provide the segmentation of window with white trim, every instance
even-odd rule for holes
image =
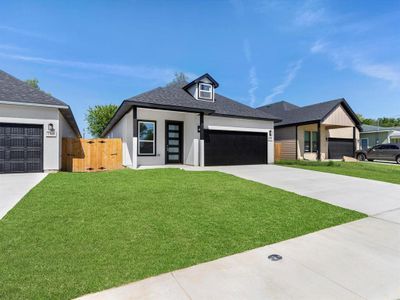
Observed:
[[[138,154],[141,155],[147,155],[151,156],[156,154],[156,122],[152,121],[138,121]]]
[[[199,98],[203,99],[212,100],[213,100],[213,87],[211,84],[205,83],[199,83]]]
[[[304,152],[311,152],[316,153],[318,150],[318,136],[317,132],[313,131],[304,131]]]

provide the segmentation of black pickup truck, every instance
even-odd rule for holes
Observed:
[[[400,144],[380,144],[366,150],[360,150],[356,151],[355,156],[359,161],[363,161],[368,160],[368,161],[379,160],[394,161],[400,164]]]

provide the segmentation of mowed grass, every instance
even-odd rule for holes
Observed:
[[[390,183],[400,184],[400,166],[393,165],[364,162],[342,162],[330,161],[326,162],[293,160],[294,161],[279,161],[275,163],[277,164],[292,167],[324,172],[357,177],[387,182]]]
[[[318,201],[218,172],[190,172],[174,169],[142,170],[124,170],[100,173],[65,173],[51,174],[25,197],[0,223],[0,299],[68,299],[214,259],[298,236],[332,226],[362,218],[363,214],[333,206]]]

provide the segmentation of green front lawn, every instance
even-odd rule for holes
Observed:
[[[294,161],[277,161],[276,164],[292,167],[324,172],[344,175],[382,181],[391,183],[400,184],[400,166],[394,165],[383,164],[363,162],[342,162],[330,161],[326,162],[293,160]]]
[[[0,223],[0,299],[68,299],[148,277],[298,236],[328,227],[362,218],[363,214],[337,207],[305,197],[218,172],[190,172],[174,169],[142,170],[141,171],[127,170],[99,173],[65,173],[51,174],[25,197]]]

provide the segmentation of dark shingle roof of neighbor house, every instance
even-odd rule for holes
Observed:
[[[288,102],[280,102],[260,107],[257,109],[267,112],[272,113],[283,120],[280,122],[276,123],[275,127],[285,126],[308,123],[313,122],[323,121],[337,106],[342,105],[358,127],[362,126],[358,118],[345,99],[341,98],[341,99],[332,100],[319,103],[302,107],[296,106]]]
[[[280,119],[273,115],[253,108],[223,96],[215,93],[215,102],[197,100],[183,88],[187,86],[175,86],[160,87],[138,95],[123,101],[123,102],[112,119],[107,126],[102,135],[105,136],[112,127],[122,118],[125,113],[129,111],[131,107],[135,105],[139,107],[150,107],[193,112],[203,112],[207,114],[218,116],[227,116],[234,117],[276,121]]]
[[[25,82],[20,80],[1,70],[0,71],[0,103],[27,105],[36,105],[53,107],[57,107],[66,120],[77,135],[81,137],[80,132],[70,107],[62,101],[38,89],[32,87]]]
[[[362,127],[362,132],[366,133],[371,132],[375,132],[379,131],[384,132],[396,131],[400,131],[400,127],[386,127],[370,125],[363,124]]]

